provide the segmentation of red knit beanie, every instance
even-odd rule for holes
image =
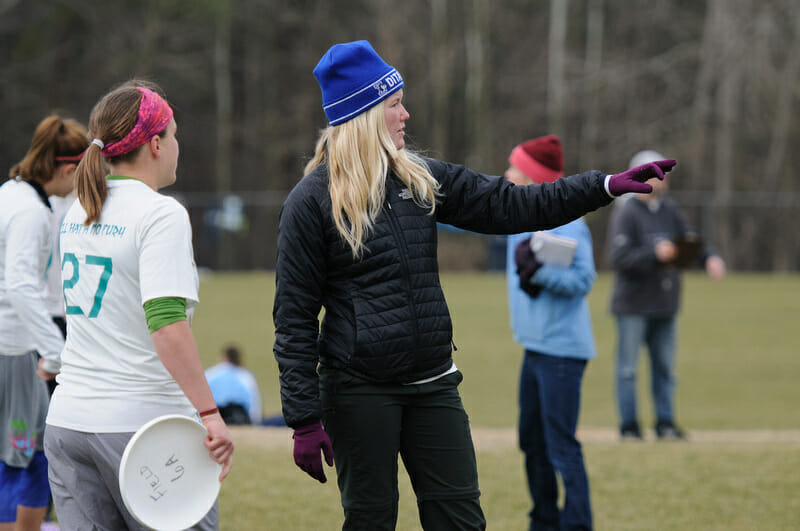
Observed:
[[[555,135],[549,135],[529,140],[515,147],[509,157],[509,163],[515,166],[536,183],[552,182],[563,176],[564,167],[562,146],[559,138]]]

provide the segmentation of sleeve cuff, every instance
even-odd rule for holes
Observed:
[[[618,196],[613,195],[610,191],[609,185],[612,174],[607,174],[604,179],[604,188],[606,192],[610,197],[615,198]]]
[[[41,368],[45,371],[52,374],[56,374],[60,372],[61,362],[53,359],[43,358],[41,364]]]

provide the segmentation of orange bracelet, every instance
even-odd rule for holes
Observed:
[[[199,416],[202,418],[206,416],[212,415],[219,412],[219,411],[218,407],[214,407],[213,409],[206,410],[202,412],[199,413]]]

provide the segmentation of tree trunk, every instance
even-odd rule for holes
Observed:
[[[731,204],[734,177],[738,172],[736,161],[737,151],[735,147],[740,105],[740,87],[742,79],[742,60],[737,39],[718,39],[722,58],[720,71],[719,92],[716,101],[716,120],[714,160],[714,178],[715,200],[721,207],[717,232],[719,236],[719,246],[723,256],[731,257],[734,248],[732,240],[732,228],[735,222],[734,217],[736,213]],[[731,5],[723,0],[712,0],[712,9],[721,10],[719,31],[721,35],[732,35],[738,30],[734,10],[726,10],[722,4]]]
[[[790,140],[792,120],[792,104],[795,94],[800,66],[800,9],[794,4],[792,13],[794,20],[794,34],[791,45],[786,48],[788,56],[778,84],[778,96],[775,108],[771,141],[764,169],[764,190],[777,195],[781,187],[782,173],[786,157],[786,148]],[[773,241],[772,268],[779,271],[790,271],[794,266],[794,247],[791,241],[795,231],[775,231],[776,237]],[[785,210],[778,209],[773,214],[773,227],[783,226],[785,221],[791,222]],[[793,176],[794,171],[790,170]]]
[[[469,26],[465,35],[467,68],[466,77],[466,109],[469,131],[466,163],[469,166],[477,169],[484,168],[489,161],[491,135],[489,133],[486,117],[487,97],[486,91],[488,75],[487,71],[488,63],[486,59],[486,45],[489,41],[489,0],[472,0],[472,15]]]
[[[218,194],[223,197],[230,192],[232,180],[232,115],[233,111],[232,94],[232,83],[230,59],[231,47],[231,20],[230,5],[226,2],[219,10],[216,26],[214,52],[214,73],[217,127],[215,168]],[[228,235],[219,230],[218,249],[218,267],[225,269],[230,267],[235,263],[232,254],[232,243]]]
[[[719,24],[720,12],[724,7],[724,0],[709,0],[707,4],[703,33],[702,43],[698,50],[699,60],[699,68],[693,104],[692,116],[691,137],[688,147],[690,166],[693,170],[695,184],[699,181],[699,176],[707,175],[710,168],[707,161],[706,148],[706,140],[710,133],[707,123],[711,111],[712,87],[716,71],[717,49],[717,28]]]
[[[433,148],[441,153],[448,153],[448,108],[450,100],[452,69],[451,53],[449,44],[450,25],[448,19],[448,0],[431,0],[431,26],[433,49],[431,55],[431,89],[433,106],[430,113],[433,118],[431,130]]]
[[[580,157],[578,167],[583,168],[595,167],[595,152],[600,130],[600,102],[602,55],[604,28],[604,15],[603,0],[588,0],[587,19],[587,31],[584,67],[584,119],[582,125],[580,149],[578,151]]]
[[[798,74],[800,70],[800,17],[795,9],[794,37],[792,43],[786,48],[788,56],[778,83],[778,97],[774,111],[774,115],[770,146],[764,169],[764,191],[777,192],[781,176],[780,172],[783,165],[792,119],[792,104],[797,84]]]
[[[550,29],[548,43],[548,87],[547,104],[549,124],[549,129],[548,133],[564,135],[564,107],[566,47],[567,21],[568,11],[568,0],[550,0]]]

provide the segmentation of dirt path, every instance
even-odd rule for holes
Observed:
[[[699,444],[751,444],[780,443],[800,446],[800,430],[692,430],[689,435],[689,442]],[[292,449],[291,429],[282,428],[231,427],[235,444],[247,447],[258,447],[269,449],[284,447]],[[516,448],[517,442],[516,430],[512,428],[496,428],[472,427],[472,434],[477,451],[484,452],[502,451],[512,448]],[[620,444],[617,430],[612,428],[589,427],[579,430],[578,437],[584,444]],[[651,434],[646,442],[654,442],[654,438]]]

